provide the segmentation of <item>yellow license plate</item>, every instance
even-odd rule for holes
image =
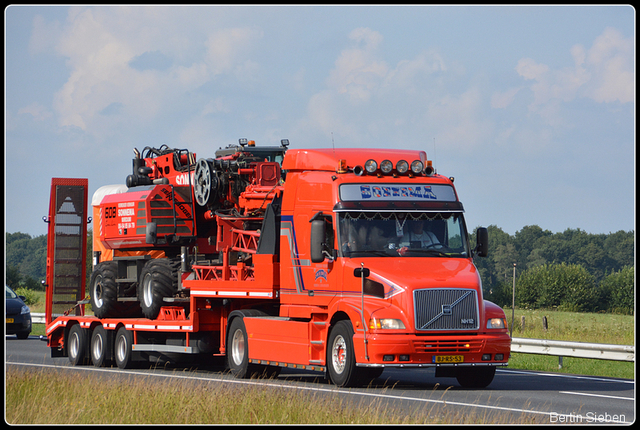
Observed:
[[[12,318],[6,318],[6,323],[14,323],[14,319]]]
[[[444,355],[442,356],[433,356],[433,363],[439,364],[454,363],[460,363],[464,362],[464,356],[458,355]]]

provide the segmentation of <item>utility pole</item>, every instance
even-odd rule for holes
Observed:
[[[510,332],[510,336],[512,337],[514,320],[515,318],[515,295],[516,275],[516,263],[513,263],[513,281],[512,302],[512,319]]]

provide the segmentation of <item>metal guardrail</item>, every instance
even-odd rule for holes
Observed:
[[[42,323],[42,324],[46,323],[45,317],[45,313],[31,313],[31,317],[32,323]]]
[[[592,343],[560,341],[539,339],[519,338],[512,338],[511,352],[568,357],[586,358],[621,361],[635,361],[635,346],[631,345],[600,344]],[[45,313],[31,313],[32,323],[45,323]]]
[[[511,352],[570,357],[610,360],[621,361],[635,361],[635,346],[631,345],[602,344],[579,342],[560,341],[552,340],[521,338],[512,338]]]

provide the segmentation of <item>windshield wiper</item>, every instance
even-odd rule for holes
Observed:
[[[368,254],[378,256],[388,257],[391,256],[397,256],[397,253],[395,253],[391,254],[385,251],[379,250],[360,250],[358,251],[351,251],[350,256],[353,257],[355,253],[356,254]]]
[[[433,255],[448,257],[449,257],[449,255],[442,251],[437,249],[409,249],[408,252],[413,253],[413,252],[417,253]]]

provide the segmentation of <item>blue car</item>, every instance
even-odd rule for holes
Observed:
[[[24,302],[25,296],[19,296],[9,287],[5,284],[6,290],[6,299],[5,303],[6,319],[6,334],[15,334],[20,339],[27,339],[32,329],[32,324],[30,310],[28,306]]]

